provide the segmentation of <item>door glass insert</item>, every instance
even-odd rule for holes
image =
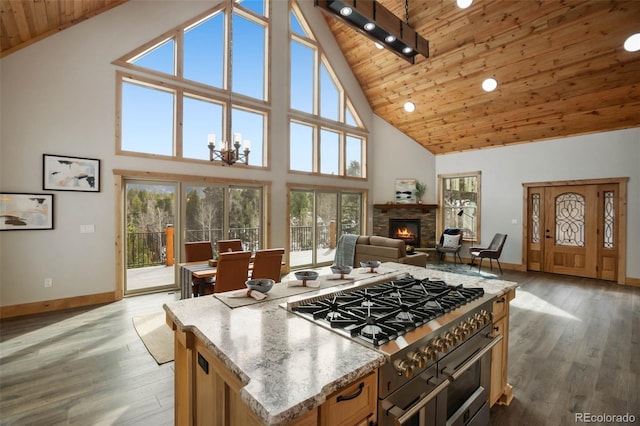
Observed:
[[[532,237],[531,239],[532,243],[536,244],[540,243],[540,194],[534,193],[536,194],[532,194],[531,205],[531,213],[532,233]]]
[[[555,245],[580,247],[584,247],[585,243],[585,200],[582,195],[575,193],[565,193],[556,197],[555,206],[556,211],[555,238]]]
[[[603,248],[614,248],[614,216],[615,212],[614,207],[614,191],[605,191],[604,194],[604,235]]]

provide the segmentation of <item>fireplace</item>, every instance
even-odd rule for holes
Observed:
[[[420,219],[389,219],[389,237],[391,238],[400,239],[404,241],[406,245],[410,245],[416,247],[420,247]]]

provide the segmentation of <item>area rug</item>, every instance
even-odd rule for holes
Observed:
[[[165,312],[156,313],[138,316],[133,316],[133,324],[136,331],[151,355],[156,361],[160,365],[174,360],[174,346],[173,333],[165,321]]]
[[[482,270],[479,273],[477,265],[471,266],[467,264],[460,264],[446,263],[439,263],[441,264],[433,263],[428,263],[426,266],[427,269],[431,269],[446,272],[461,274],[463,275],[480,277],[490,279],[498,277],[498,274],[489,270],[485,271],[484,265]]]

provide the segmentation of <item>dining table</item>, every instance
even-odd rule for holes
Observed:
[[[215,277],[217,273],[217,261],[212,259],[210,260],[179,263],[179,268],[181,299],[187,299],[192,297],[192,282],[194,278],[206,278]],[[249,272],[253,269],[254,256],[250,257]],[[280,263],[284,266],[285,262]]]

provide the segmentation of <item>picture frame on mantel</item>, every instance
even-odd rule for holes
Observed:
[[[53,194],[33,193],[14,193],[2,192],[0,195],[0,231],[21,230],[50,230],[54,228],[53,215],[54,215]]]
[[[100,176],[100,160],[96,159],[55,155],[47,154],[43,154],[43,190],[71,191],[90,192],[100,192],[101,181]]]
[[[416,204],[416,186],[416,179],[400,178],[395,180],[395,202],[399,204]]]

